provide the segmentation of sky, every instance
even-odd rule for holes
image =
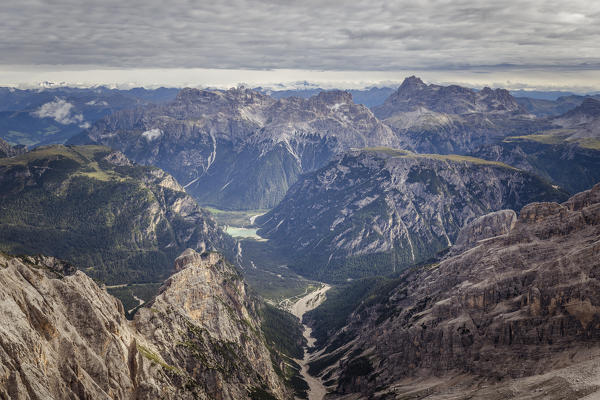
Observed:
[[[29,85],[47,81],[81,85],[102,84],[128,86],[206,86],[225,87],[240,84],[289,87],[307,81],[326,87],[351,88],[400,82],[405,76],[415,74],[430,82],[531,89],[600,90],[600,2],[588,0],[495,0],[409,0],[296,1],[232,0],[211,1],[199,0],[3,0],[0,5],[3,22],[0,26],[0,85]]]

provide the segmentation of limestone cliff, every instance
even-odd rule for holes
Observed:
[[[600,184],[562,203],[532,203],[523,208],[513,228],[508,233],[478,241],[471,249],[437,264],[411,270],[402,275],[384,291],[373,294],[354,311],[346,326],[329,340],[327,350],[320,360],[320,371],[328,379],[335,398],[371,398],[452,399],[465,398],[498,399],[515,398],[574,399],[597,395],[599,390],[600,364],[596,361],[600,351]],[[472,236],[466,242],[474,242],[481,234],[471,227]],[[498,214],[487,218],[497,219]]]
[[[121,303],[71,265],[50,257],[12,257],[0,254],[0,398],[13,399],[210,399],[274,398],[282,399],[290,396],[280,377],[276,374],[257,319],[254,302],[247,294],[243,281],[233,268],[216,253],[199,254],[190,249],[177,259],[177,271],[165,284],[161,292],[153,302],[140,310],[133,321],[126,321]]]

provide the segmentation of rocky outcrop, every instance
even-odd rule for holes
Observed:
[[[470,222],[459,231],[456,241],[451,250],[455,254],[462,252],[474,246],[481,240],[507,234],[511,231],[515,224],[517,219],[516,211],[510,210],[501,210],[499,211],[490,213],[477,218]]]
[[[404,147],[422,153],[465,154],[484,144],[493,143],[512,134],[521,135],[539,130],[548,123],[539,121],[533,116],[528,114],[506,90],[485,88],[480,91],[454,85],[449,86],[427,85],[420,79],[414,76],[405,79],[401,86],[381,105],[373,108],[374,114],[392,128],[402,142]]]
[[[115,113],[98,122],[86,132],[70,141],[73,143],[98,143],[120,150],[137,163],[157,166],[172,174],[201,203],[227,208],[247,209],[270,208],[282,199],[289,186],[294,183],[300,174],[322,166],[336,154],[351,148],[377,145],[396,146],[400,144],[390,129],[379,121],[366,106],[354,104],[350,93],[338,91],[323,92],[308,99],[293,97],[278,100],[249,89],[239,88],[226,91],[183,89],[173,102],[160,106],[153,106]]]
[[[0,158],[11,157],[20,154],[24,153],[27,149],[23,146],[15,146],[17,147],[12,146],[1,138],[0,139]]]
[[[434,265],[411,270],[402,275],[391,285],[372,296],[354,311],[346,326],[329,340],[321,365],[336,398],[487,398],[513,398],[578,399],[599,391],[600,364],[596,360],[600,351],[600,281],[597,272],[600,266],[600,184],[564,203],[533,203],[523,207],[514,228],[508,233],[478,242],[476,247]]]
[[[185,249],[234,251],[235,241],[222,231],[208,212],[200,208],[172,176],[159,169],[134,165],[122,154],[101,146],[52,146],[38,148],[24,155],[0,160],[0,249],[15,254],[47,254],[68,260],[95,278],[109,284],[121,283],[162,281],[170,274],[174,259]]]
[[[518,210],[531,201],[550,200],[565,200],[568,195],[530,174],[505,165],[468,157],[454,156],[422,155],[403,151],[381,148],[347,153],[318,171],[304,176],[290,190],[282,202],[267,214],[257,218],[256,222],[261,228],[259,234],[301,260],[292,266],[303,274],[320,279],[337,281],[365,276],[389,273],[426,261],[455,242],[458,232],[465,223],[490,212],[507,208]]]
[[[279,399],[291,397],[275,371],[257,320],[253,300],[246,294],[244,283],[232,267],[214,253],[200,254],[188,249],[177,261],[179,271],[166,282],[161,292],[151,304],[140,309],[134,321],[126,321],[121,303],[72,266],[48,257],[12,257],[0,254],[0,308],[2,319],[0,326],[0,397],[14,399],[146,399],[153,398],[176,399],[232,399],[252,398],[252,393],[261,393]]]

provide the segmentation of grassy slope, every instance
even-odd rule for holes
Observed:
[[[364,151],[373,152],[381,154],[385,154],[392,157],[415,158],[420,158],[433,159],[445,161],[462,162],[466,162],[479,165],[489,165],[502,167],[515,170],[513,169],[517,169],[509,165],[495,161],[491,161],[469,156],[451,154],[447,155],[414,153],[406,150],[395,149],[383,147],[374,147],[372,148],[366,148],[361,150]]]
[[[507,137],[504,141],[507,142],[532,141],[544,144],[561,144],[574,143],[583,148],[596,150],[600,150],[600,139],[591,138],[569,139],[569,135],[575,132],[575,130],[567,129],[559,129],[555,130],[550,130],[539,134]]]

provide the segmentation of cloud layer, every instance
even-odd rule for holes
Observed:
[[[488,1],[466,0],[423,1],[355,0],[351,2],[306,0],[301,1],[229,0],[211,2],[190,0],[106,0],[101,2],[89,0],[8,0],[0,3],[3,22],[0,26],[0,65],[77,65],[124,68],[192,68],[358,70],[381,71],[415,69],[463,69],[484,66],[501,69],[514,68],[599,69],[600,63],[600,2],[585,0],[520,0]]]
[[[89,127],[88,122],[84,123],[84,118],[82,114],[77,114],[73,112],[73,104],[70,103],[63,99],[55,98],[55,100],[44,104],[38,109],[31,114],[39,118],[52,118],[57,122],[64,125],[79,123],[81,127]]]

